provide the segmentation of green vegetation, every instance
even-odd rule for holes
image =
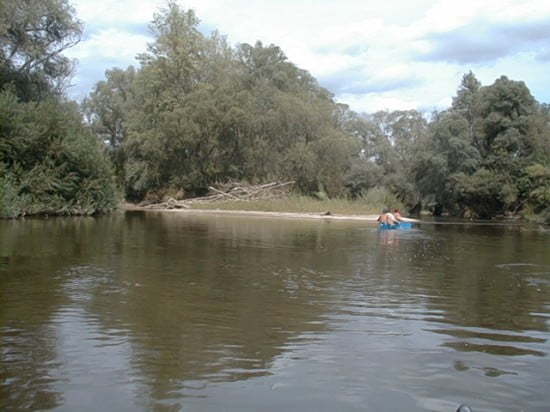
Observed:
[[[47,0],[42,2],[30,1],[6,1],[0,9],[0,217],[13,217],[37,214],[91,214],[112,209],[117,205],[117,193],[112,168],[104,147],[84,124],[78,107],[75,103],[66,101],[63,96],[63,85],[70,75],[72,63],[60,53],[78,41],[82,28],[66,1]]]
[[[421,192],[450,213],[488,218],[500,213],[514,214],[523,209],[530,208],[543,216],[548,214],[548,179],[543,164],[547,164],[550,157],[550,125],[547,107],[536,102],[523,82],[513,81],[503,76],[492,85],[483,88],[470,72],[464,78],[450,109],[438,114],[431,125],[431,132],[425,140],[415,167],[416,181]]]
[[[352,138],[339,126],[341,108],[335,104],[330,93],[319,86],[309,74],[289,62],[279,47],[242,44],[232,50],[217,32],[206,38],[197,29],[198,21],[192,11],[183,11],[172,1],[167,8],[156,14],[150,27],[155,39],[139,57],[140,68],[116,69],[107,72],[105,81],[99,82],[83,105],[95,132],[111,143],[113,161],[128,199],[140,200],[150,192],[167,187],[176,187],[191,195],[203,193],[209,184],[231,180],[258,182],[269,180],[295,180],[300,191],[307,194],[323,189],[331,197],[343,195],[345,176],[359,149],[359,142]]]
[[[379,214],[385,205],[392,205],[401,209],[402,204],[394,195],[383,189],[376,188],[369,191],[366,195],[362,195],[353,200],[347,198],[319,199],[311,196],[297,195],[292,195],[287,198],[259,200],[254,202],[246,201],[220,201],[212,203],[198,203],[191,206],[196,209],[256,211],[277,212],[312,213],[324,213],[328,212],[338,215],[358,215]]]
[[[228,204],[228,208],[295,211],[316,211],[317,199],[325,199],[319,212],[350,213],[377,213],[382,206],[400,206],[412,213],[427,209],[437,213],[484,218],[522,215],[537,221],[550,223],[550,107],[535,100],[525,84],[502,76],[491,85],[482,86],[473,73],[465,74],[449,109],[426,116],[416,110],[357,114],[339,102],[308,73],[292,64],[278,46],[259,43],[231,46],[217,31],[207,36],[198,31],[198,20],[193,11],[183,9],[173,0],[153,16],[150,26],[153,40],[138,58],[139,67],[111,68],[80,106],[66,100],[62,92],[73,66],[61,53],[79,40],[83,28],[66,0],[26,1],[6,0],[0,8],[0,216],[48,213],[91,214],[114,208],[120,190],[129,201],[139,201],[159,192],[180,193],[187,197],[205,194],[209,185],[231,181],[254,183],[295,180],[296,194],[289,200],[254,205]]]
[[[83,125],[76,105],[51,99],[38,102],[22,102],[10,92],[1,92],[0,97],[0,152],[2,156],[2,178],[0,186],[0,216],[9,217],[38,214],[91,214],[112,209],[116,206],[117,198],[111,165],[104,149],[93,135]]]
[[[74,12],[66,0],[4,0],[0,5],[0,86],[4,88],[9,85],[21,100],[28,101],[33,101],[61,95],[73,69],[73,62],[62,54],[63,51],[73,46],[79,42],[83,29],[82,23],[75,17]]]

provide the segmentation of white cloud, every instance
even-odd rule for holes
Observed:
[[[163,1],[153,0],[74,0],[70,2],[77,9],[77,16],[86,23],[102,26],[116,26],[120,24],[137,23],[146,23],[151,20],[154,12],[165,3]]]
[[[309,72],[334,93],[339,102],[349,104],[353,110],[369,112],[382,109],[441,108],[449,104],[464,73],[472,70],[484,84],[490,84],[503,73],[515,80],[524,80],[539,101],[550,102],[550,90],[543,80],[548,68],[549,49],[543,41],[528,41],[531,27],[544,31],[546,22],[550,22],[550,3],[546,0],[499,0],[450,2],[443,0],[417,0],[413,2],[398,0],[373,1],[369,0],[288,0],[251,2],[247,0],[179,0],[183,9],[194,9],[203,29],[214,30],[226,35],[232,44],[261,42],[279,46],[293,63]],[[147,25],[156,10],[166,4],[161,0],[78,0],[74,3],[79,18],[85,22],[90,30],[87,39],[72,52],[87,67],[79,72],[77,89],[81,95],[88,92],[92,84],[101,79],[107,63],[122,67],[136,63],[133,59],[137,53],[145,51]],[[499,30],[507,30],[511,40],[497,43],[492,36],[503,34]],[[493,51],[483,45],[493,45],[501,48]]]
[[[80,59],[98,59],[111,58],[119,60],[130,61],[139,53],[144,52],[146,43],[151,40],[148,36],[130,33],[113,28],[108,28],[92,35],[85,41],[77,45],[71,52],[71,56]]]

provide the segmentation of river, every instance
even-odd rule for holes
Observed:
[[[115,411],[451,411],[464,402],[475,411],[548,411],[550,407],[550,234],[511,225],[423,222],[406,231],[381,231],[371,222],[305,220],[170,213],[123,212],[96,218],[55,218],[0,222],[0,410]]]

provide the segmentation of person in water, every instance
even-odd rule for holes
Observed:
[[[393,214],[396,220],[398,221],[402,221],[402,217],[398,208],[395,208],[393,212]]]
[[[389,209],[385,208],[382,213],[378,218],[377,221],[380,223],[386,224],[392,226],[400,222],[401,221],[400,214],[398,219],[394,214],[391,213]]]

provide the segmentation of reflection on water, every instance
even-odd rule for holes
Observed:
[[[546,410],[550,401],[549,323],[550,311],[548,236],[538,232],[524,232],[505,226],[491,226],[422,224],[409,231],[379,231],[372,223],[277,220],[256,218],[127,213],[92,219],[55,219],[0,222],[0,397],[3,409],[110,410],[360,410],[450,411],[465,401],[478,410]]]

